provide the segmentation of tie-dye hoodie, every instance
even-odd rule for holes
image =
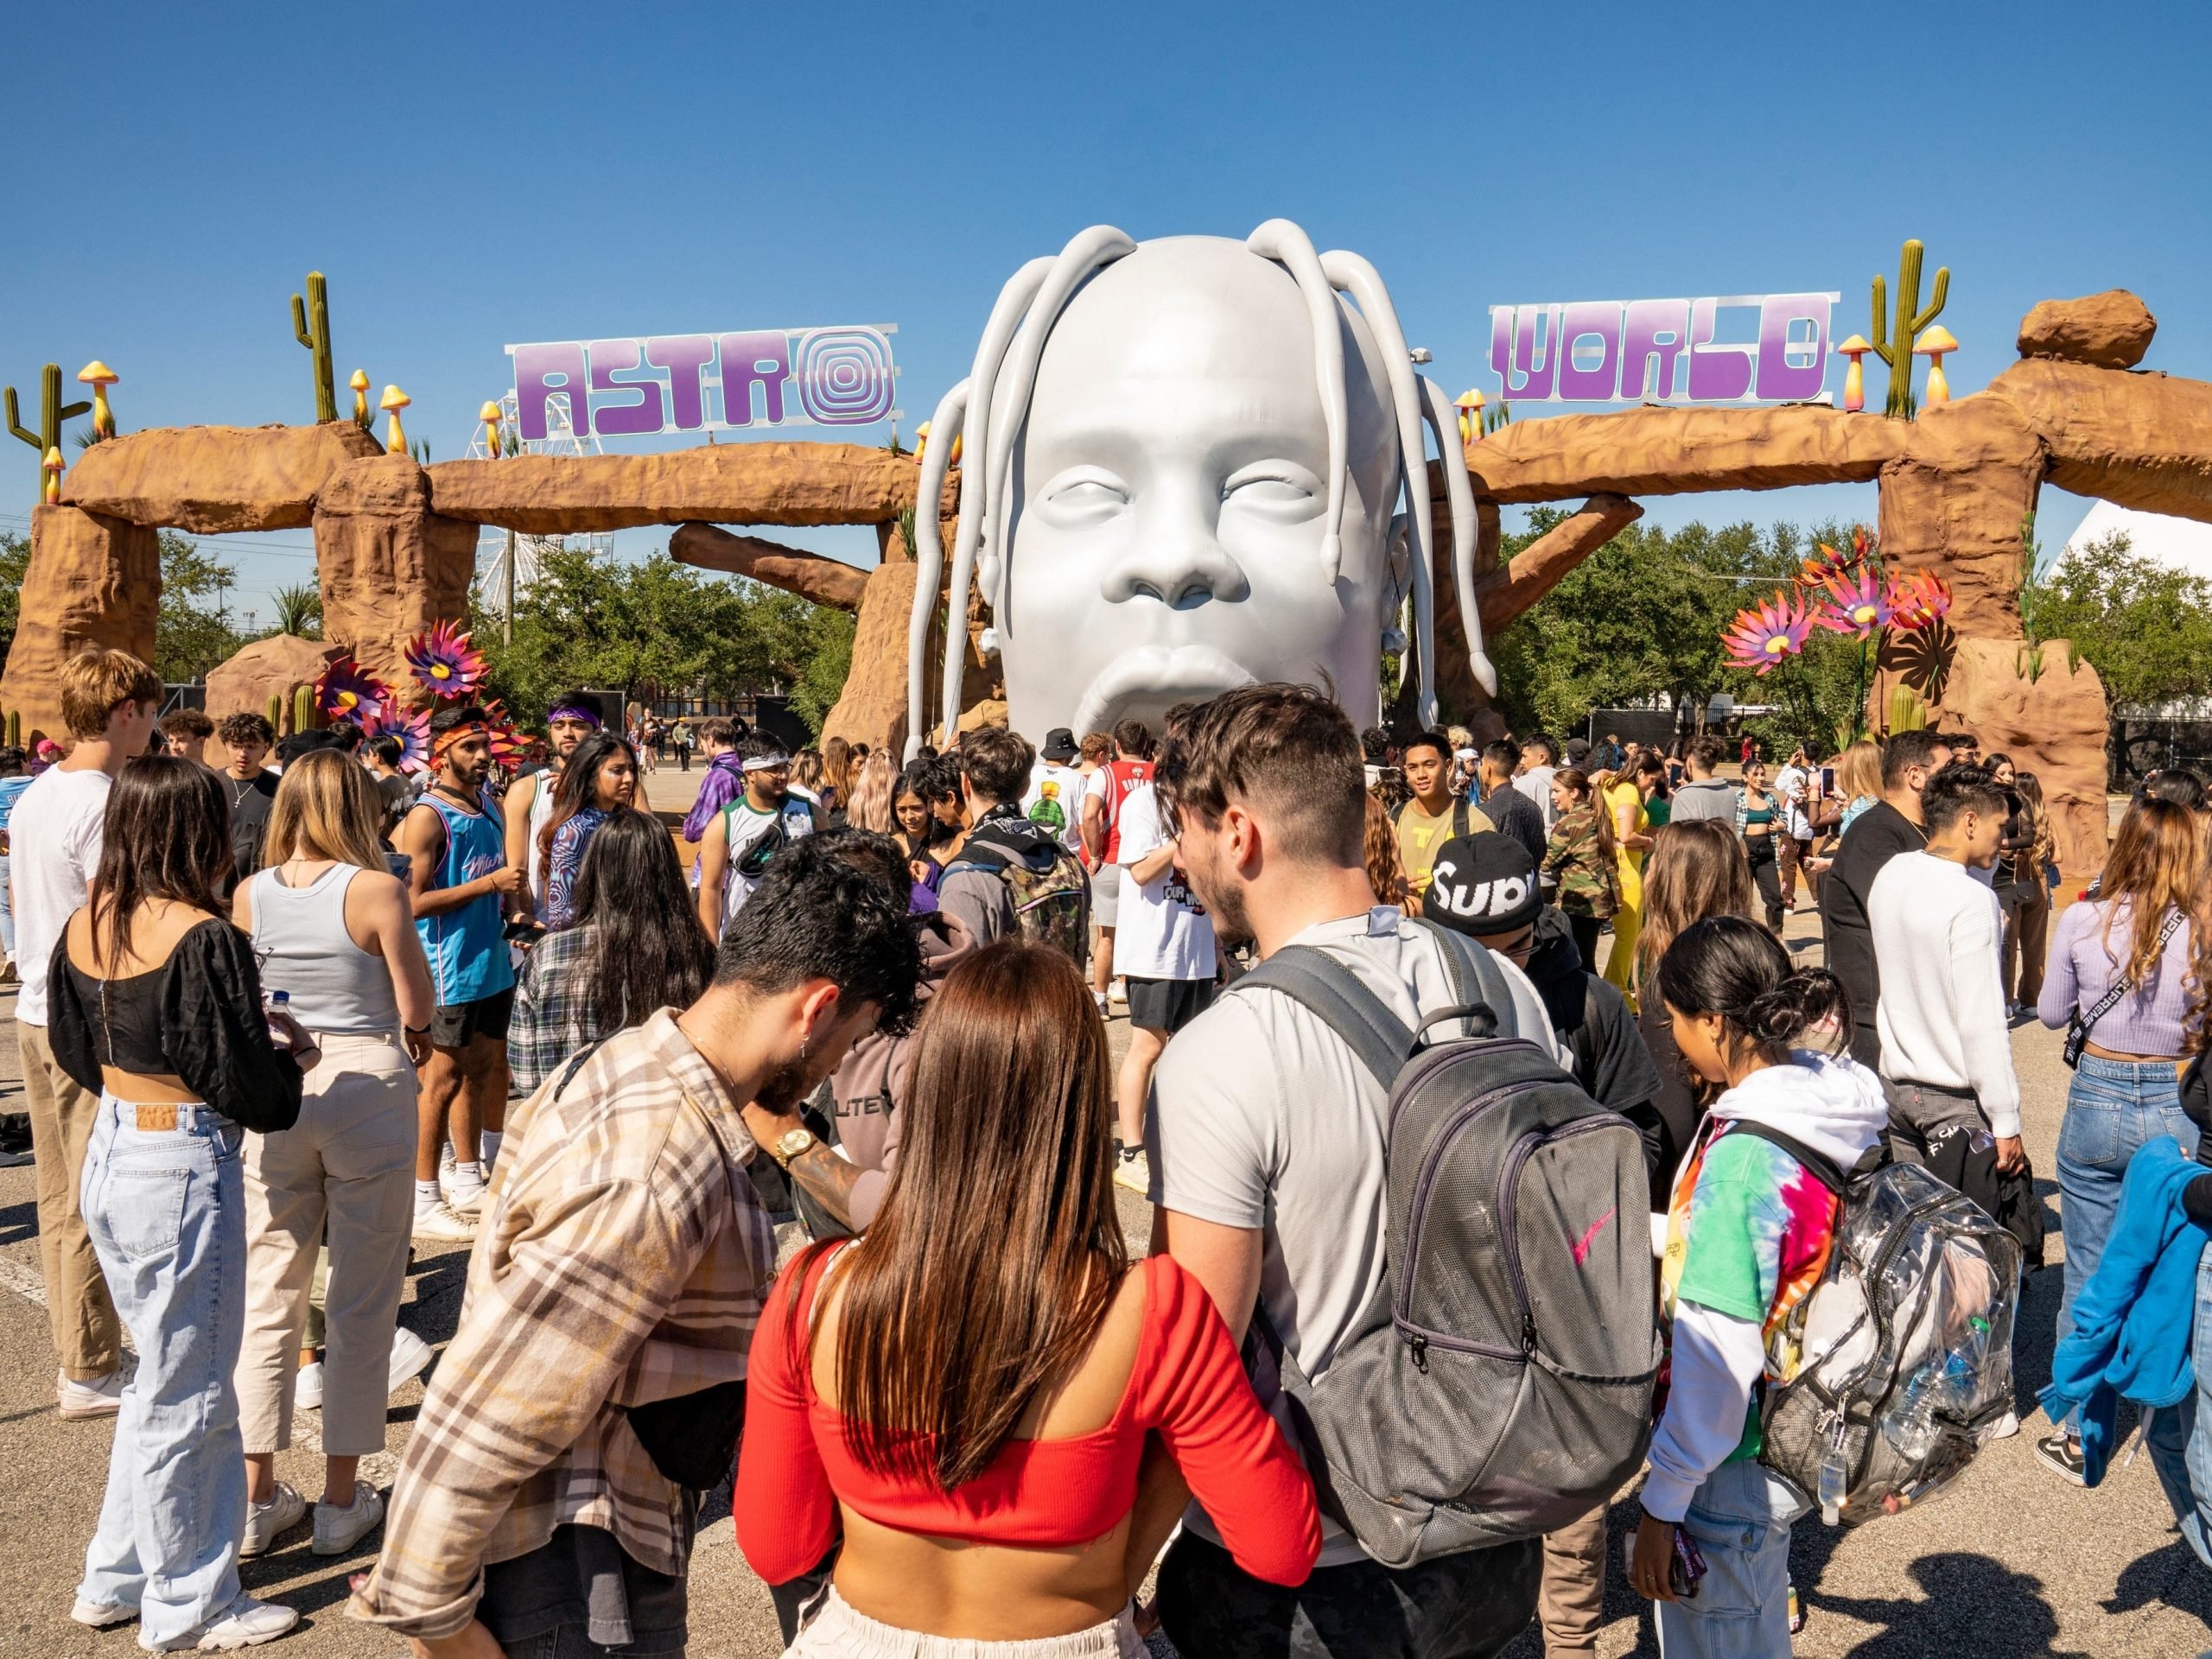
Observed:
[[[1727,1133],[1735,1122],[1757,1122],[1784,1133],[1847,1170],[1881,1137],[1888,1114],[1878,1077],[1847,1058],[1798,1051],[1789,1065],[1758,1071],[1719,1097],[1675,1180],[1661,1269],[1662,1313],[1671,1327],[1670,1387],[1652,1447],[1643,1507],[1658,1518],[1678,1521],[1697,1487],[1721,1464],[1756,1457],[1761,1449],[1757,1389],[1762,1376],[1787,1377],[1796,1358],[1785,1350],[1787,1316],[1817,1285],[1827,1264],[1839,1209],[1834,1196],[1789,1153],[1757,1135]]]

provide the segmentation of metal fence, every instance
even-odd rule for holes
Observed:
[[[2120,792],[2132,791],[2148,772],[2163,768],[2186,767],[2212,779],[2212,720],[2151,717],[2113,719],[2110,728],[2107,755],[2109,786]]]

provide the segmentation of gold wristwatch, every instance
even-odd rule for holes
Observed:
[[[817,1144],[817,1137],[810,1130],[803,1127],[788,1131],[779,1137],[770,1149],[771,1154],[782,1167],[787,1169],[794,1160]]]

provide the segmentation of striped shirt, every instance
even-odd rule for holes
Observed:
[[[741,1172],[757,1150],[721,1079],[665,1011],[606,1042],[550,1099],[543,1088],[518,1109],[470,1264],[459,1328],[435,1373],[397,1481],[378,1566],[347,1612],[406,1636],[435,1639],[461,1631],[474,1617],[485,1567],[541,1548],[561,1523],[605,1528],[641,1566],[668,1575],[684,1572],[693,1529],[692,1499],[658,1472],[627,1425],[622,1408],[739,1380],[775,1262],[772,1225]]]

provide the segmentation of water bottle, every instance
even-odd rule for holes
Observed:
[[[1832,1418],[1827,1446],[1819,1471],[1817,1496],[1824,1524],[1834,1528],[1840,1523],[1840,1509],[1847,1495],[1847,1475],[1844,1448],[1847,1426],[1840,1412]]]
[[[289,1014],[289,995],[287,990],[277,989],[265,994],[264,1001],[268,1013]],[[287,1050],[291,1041],[291,1033],[272,1020],[268,1026],[269,1034],[273,1044],[281,1051]]]

